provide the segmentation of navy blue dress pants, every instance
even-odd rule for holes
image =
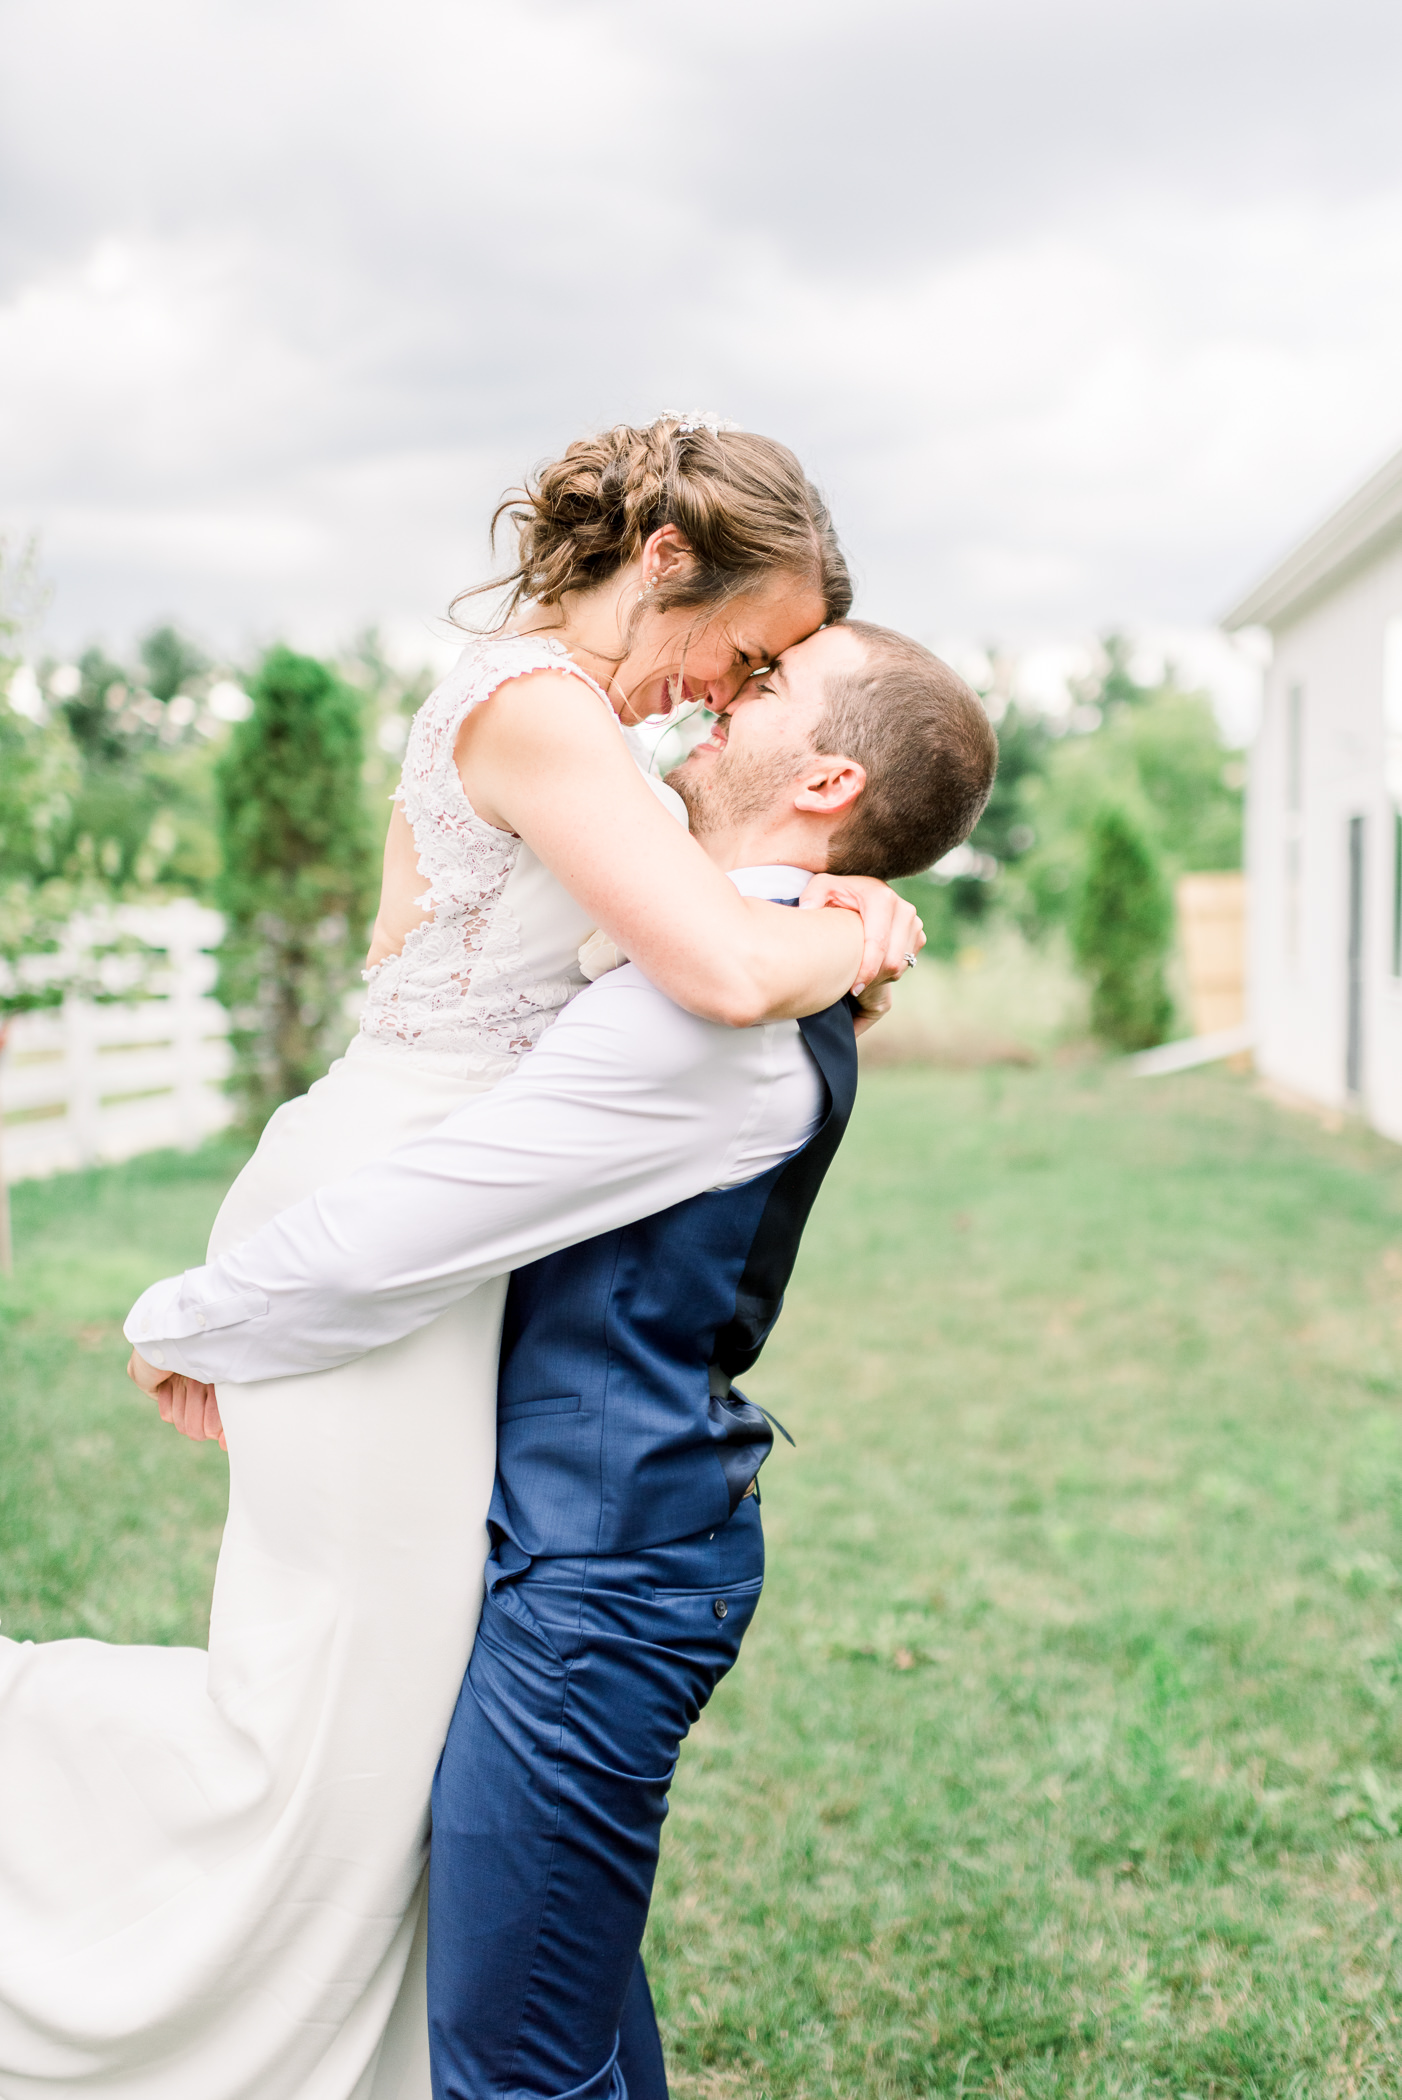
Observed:
[[[435,2100],[664,2100],[665,2078],[640,1954],[670,1784],[682,1740],[735,1657],[758,1600],[764,1571],[758,1498],[747,1498],[723,1527],[635,1554],[531,1559],[504,1540],[489,1559],[482,1622],[434,1785],[429,1895],[429,2018]]]

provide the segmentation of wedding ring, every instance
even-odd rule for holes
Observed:
[[[904,960],[907,965],[912,968],[916,966],[917,962],[917,955],[907,951],[904,956]]]

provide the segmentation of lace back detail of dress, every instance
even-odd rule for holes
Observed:
[[[565,671],[582,679],[608,705],[606,696],[549,636],[499,634],[474,639],[413,719],[397,795],[413,833],[420,871],[428,885],[417,903],[434,914],[409,932],[401,950],[365,972],[368,989],[359,1032],[367,1040],[481,1059],[491,1066],[514,1062],[534,1045],[566,1000],[582,986],[570,943],[577,909],[557,884],[563,939],[523,942],[521,925],[503,895],[523,850],[522,841],[479,818],[464,791],[453,752],[465,716],[502,683],[538,670]],[[542,974],[542,952],[550,954],[553,965]]]

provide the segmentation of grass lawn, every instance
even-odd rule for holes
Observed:
[[[679,2100],[727,2096],[1197,2096],[1341,2096],[1402,2093],[1402,1153],[1351,1127],[1332,1135],[1217,1072],[1149,1084],[1093,1065],[1076,1070],[873,1071],[814,1223],[784,1321],[749,1387],[798,1437],[766,1469],[770,1581],[742,1662],[692,1736],[673,1799],[649,1950]],[[158,1160],[16,1192],[19,1273],[3,1328],[0,1598],[6,1632],[197,1638],[222,1503],[222,1459],[161,1432],[120,1380],[116,1320],[147,1276],[195,1256],[232,1159]]]
[[[207,1637],[209,1594],[227,1500],[227,1463],[216,1447],[192,1445],[162,1427],[152,1405],[127,1381],[121,1323],[135,1296],[153,1279],[201,1260],[214,1213],[245,1152],[217,1143],[192,1156],[164,1152],[112,1168],[19,1185],[12,1193],[17,1275],[9,1285],[0,1277],[0,1631],[15,1638],[95,1637],[108,1640],[202,1645]]]

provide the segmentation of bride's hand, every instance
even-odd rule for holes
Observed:
[[[926,937],[917,910],[881,880],[862,876],[815,874],[798,901],[800,910],[834,905],[857,912],[863,921],[864,949],[858,977],[853,986],[854,993],[900,978],[924,945]]]
[[[218,1441],[222,1449],[227,1449],[214,1386],[174,1373],[167,1373],[152,1365],[133,1348],[126,1373],[140,1389],[156,1400],[161,1419],[192,1440]]]

